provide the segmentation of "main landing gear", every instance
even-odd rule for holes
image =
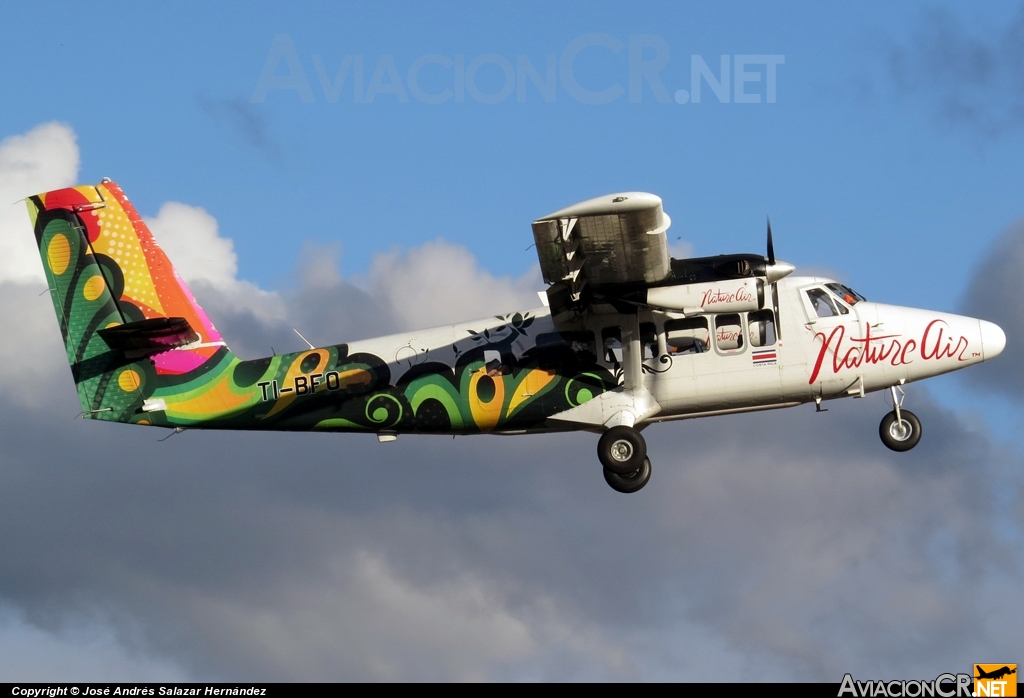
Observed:
[[[901,409],[905,394],[902,388],[894,385],[891,389],[894,409],[882,418],[879,428],[880,438],[885,446],[894,451],[901,452],[909,451],[919,443],[922,435],[922,428],[921,423],[917,416],[908,410]]]
[[[651,475],[651,465],[647,455],[646,443],[639,431],[632,427],[621,425],[608,429],[602,436],[598,445],[598,456],[603,466],[605,479],[610,486],[617,491],[625,493],[636,492],[647,484]]]

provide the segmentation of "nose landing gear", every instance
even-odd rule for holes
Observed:
[[[598,445],[598,456],[603,466],[605,481],[618,492],[631,493],[639,490],[649,481],[651,473],[651,465],[647,455],[646,443],[639,431],[630,426],[620,425],[608,429],[602,436]]]
[[[902,404],[905,394],[901,386],[894,386],[890,388],[892,395],[894,409],[882,418],[879,428],[880,438],[886,447],[897,452],[909,451],[919,443],[922,435],[922,428],[921,423],[917,416],[908,410],[902,409]]]

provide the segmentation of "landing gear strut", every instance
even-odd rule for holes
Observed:
[[[612,488],[620,492],[629,493],[639,490],[649,481],[651,473],[650,461],[647,457],[646,443],[639,431],[630,426],[620,425],[607,430],[601,437],[598,447],[598,456],[603,466],[605,479]]]
[[[892,394],[894,410],[885,415],[881,421],[879,428],[880,437],[884,445],[893,451],[902,452],[909,451],[919,443],[922,435],[922,428],[921,423],[917,416],[908,410],[902,409],[902,404],[905,394],[902,388],[898,386],[894,386],[890,389]]]

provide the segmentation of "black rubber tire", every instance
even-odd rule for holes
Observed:
[[[886,447],[897,452],[909,451],[919,443],[922,435],[922,425],[916,415],[908,410],[901,409],[901,420],[906,430],[905,435],[901,437],[898,431],[895,411],[886,414],[881,421],[879,428],[880,438]]]
[[[641,468],[647,455],[646,443],[640,432],[631,427],[620,425],[607,430],[601,437],[598,446],[598,455],[602,465],[605,469],[621,475],[629,475]]]
[[[632,493],[637,491],[644,487],[650,479],[651,475],[651,464],[649,458],[645,458],[640,468],[633,473],[626,475],[613,472],[606,468],[603,470],[606,481],[614,490],[623,493]]]

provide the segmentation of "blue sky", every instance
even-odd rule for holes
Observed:
[[[341,242],[345,274],[362,272],[375,252],[441,237],[468,246],[494,274],[520,274],[531,265],[529,221],[578,199],[617,190],[640,189],[659,193],[675,223],[673,233],[691,242],[698,255],[761,249],[765,215],[774,217],[780,255],[799,264],[836,268],[869,297],[951,309],[972,270],[980,249],[1021,213],[1016,198],[1022,138],[1019,127],[993,138],[943,120],[928,93],[935,77],[922,73],[914,90],[901,89],[892,78],[892,51],[914,51],[927,13],[945,12],[964,34],[995,43],[1018,9],[1014,2],[932,9],[911,4],[873,3],[846,10],[807,2],[751,7],[710,3],[655,4],[639,9],[609,2],[570,6],[522,3],[453,6],[299,3],[286,9],[113,4],[98,12],[77,12],[68,29],[45,29],[62,22],[73,5],[11,8],[2,49],[3,133],[17,133],[54,118],[70,124],[79,135],[85,180],[113,176],[146,211],[171,198],[207,208],[236,243],[242,276],[262,283],[284,283],[290,259],[304,240]],[[514,65],[521,54],[543,73],[546,60],[589,33],[628,43],[630,35],[659,37],[668,49],[668,64],[660,72],[669,93],[689,85],[690,56],[697,53],[718,72],[720,55],[779,54],[776,104],[721,104],[705,86],[702,104],[659,103],[645,84],[641,103],[630,103],[627,95],[602,105],[580,104],[559,84],[551,104],[530,83],[524,104],[513,94],[496,105],[472,99],[433,105],[379,93],[371,104],[354,104],[351,76],[336,103],[327,103],[311,56],[319,55],[332,78],[345,55],[363,56],[364,91],[383,56],[392,56],[403,84],[409,67],[419,56],[501,56]],[[272,89],[262,103],[251,101],[274,38],[289,35],[316,102],[305,105],[295,90]],[[580,53],[573,68],[582,86],[629,85],[629,53],[591,46]],[[452,71],[433,64],[419,73],[427,91],[454,87]],[[482,90],[497,93],[504,77],[493,62],[476,73]]]
[[[804,269],[829,271],[875,301],[968,313],[1000,322],[1010,338],[1006,354],[985,367],[911,387],[909,401],[925,421],[924,441],[912,454],[891,455],[876,440],[882,400],[836,401],[825,416],[807,408],[662,425],[645,433],[661,460],[646,498],[612,499],[595,467],[591,434],[506,440],[406,438],[382,450],[370,438],[192,433],[155,445],[152,433],[73,421],[77,408],[48,299],[0,258],[0,325],[20,330],[0,338],[0,526],[0,673],[7,678],[378,679],[716,679],[707,667],[736,662],[754,679],[917,678],[993,660],[1021,646],[1022,468],[1024,306],[1015,290],[1024,256],[1024,6],[1020,2],[962,3],[435,3],[145,4],[7,6],[0,34],[0,189],[14,201],[22,164],[46,181],[116,179],[149,220],[183,270],[210,248],[215,259],[188,282],[235,349],[287,348],[298,325],[316,342],[332,342],[491,313],[493,304],[534,301],[531,220],[579,200],[624,189],[655,192],[674,221],[669,238],[699,255],[761,251],[770,214],[778,256]],[[691,67],[706,64],[717,78],[723,55],[730,61],[727,101],[703,79],[701,103],[694,103]],[[665,102],[637,69],[656,60]],[[31,235],[0,210],[0,238]],[[553,96],[535,87],[524,66],[544,77],[554,65]],[[743,56],[769,56],[775,64],[775,100],[769,103],[767,63]],[[736,103],[736,64],[745,60],[751,73]],[[345,82],[334,96],[331,82],[348,60]],[[609,88],[607,103],[584,103]]]
[[[80,141],[83,181],[112,176],[150,216],[168,199],[208,209],[235,244],[241,277],[274,288],[294,286],[295,257],[307,241],[340,248],[340,268],[346,277],[364,275],[374,254],[439,238],[466,246],[492,274],[519,276],[535,265],[529,221],[569,203],[612,191],[647,190],[661,195],[674,222],[671,233],[701,255],[762,250],[766,215],[773,218],[779,256],[804,268],[831,270],[873,300],[955,311],[980,257],[999,233],[1022,214],[1019,194],[1024,125],[1019,119],[1000,129],[944,113],[950,99],[1003,115],[1015,107],[1012,82],[966,80],[954,65],[977,43],[997,53],[1020,6],[1010,2],[978,4],[867,3],[851,9],[811,3],[724,6],[718,3],[584,4],[516,3],[437,5],[306,3],[277,7],[112,4],[84,14],[73,4],[8,9],[10,33],[3,39],[0,132],[11,135],[54,118],[73,126]],[[584,104],[570,95],[559,73],[552,104],[528,81],[523,102],[516,90],[498,104],[483,104],[470,94],[435,105],[383,91],[369,103],[355,103],[353,66],[335,102],[329,102],[312,57],[317,56],[332,81],[346,56],[361,62],[364,96],[377,67],[391,58],[406,93],[409,67],[431,53],[468,65],[477,57],[500,56],[518,73],[521,55],[545,78],[549,55],[561,70],[565,49],[580,38],[623,44],[618,53],[593,44],[577,55],[572,73],[587,90],[621,86],[625,94],[605,104]],[[638,103],[630,99],[630,35],[636,43],[662,42],[668,63],[658,73],[669,95],[690,86],[691,55],[698,54],[718,75],[721,56],[780,55],[776,103],[767,104],[765,67],[749,87],[761,104],[721,103],[704,83],[702,103],[661,103],[646,82]],[[305,104],[296,89],[272,89],[254,102],[273,43],[278,35],[288,36],[313,101]],[[429,94],[455,88],[455,70],[432,64],[420,71],[418,81]],[[500,93],[506,75],[491,61],[474,76],[484,94]],[[987,404],[952,380],[936,382],[950,400]],[[1004,433],[1017,427],[1003,410],[995,425]],[[70,13],[76,18],[67,30],[46,30]],[[951,69],[934,46],[949,43]],[[291,75],[287,61],[280,60],[274,73]]]

